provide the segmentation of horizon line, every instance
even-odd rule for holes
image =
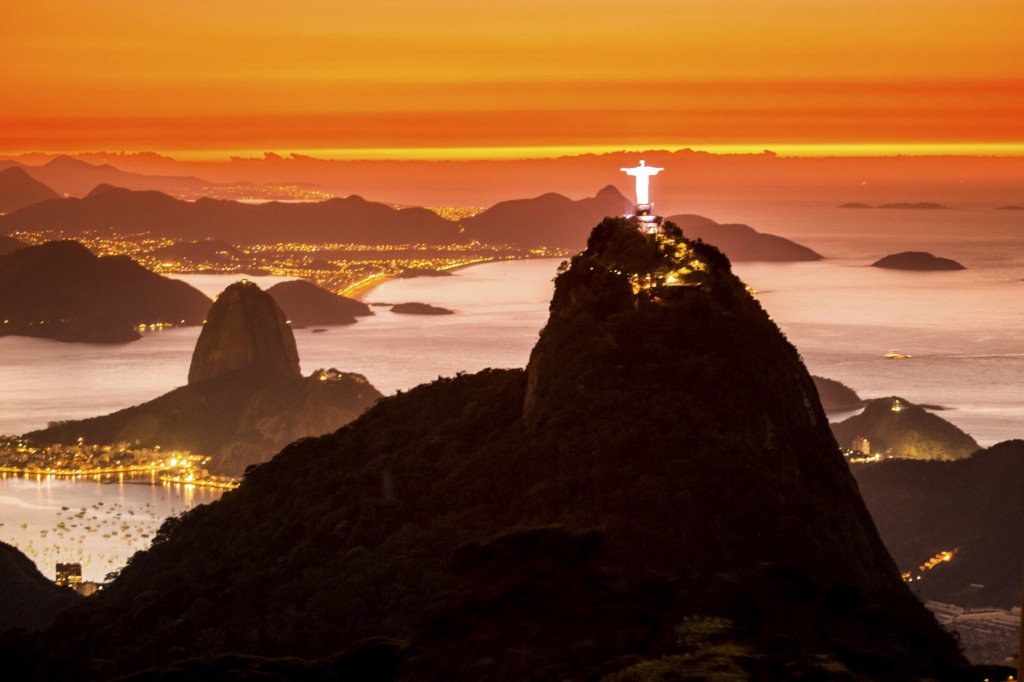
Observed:
[[[152,153],[182,162],[230,162],[235,159],[258,160],[273,155],[289,160],[299,157],[331,161],[521,161],[622,153],[647,153],[688,151],[713,155],[771,155],[783,158],[872,158],[965,156],[970,157],[1024,157],[1024,142],[999,143],[804,143],[752,144],[735,143],[698,145],[661,144],[611,145],[426,147],[362,148],[329,148],[182,150],[137,149],[133,150],[34,150],[0,151],[0,158],[12,159],[25,156],[135,155]]]

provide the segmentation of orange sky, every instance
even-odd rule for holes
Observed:
[[[4,0],[0,16],[0,56],[5,64],[0,122],[0,152],[115,150],[153,150],[188,158],[271,151],[338,156],[454,157],[639,148],[769,149],[803,154],[933,152],[1024,154],[1024,3],[1019,0],[652,0],[635,2],[600,0],[374,0],[362,3],[345,0]]]

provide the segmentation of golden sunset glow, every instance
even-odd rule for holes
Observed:
[[[5,3],[0,54],[6,64],[3,111],[0,115],[0,152],[111,150],[152,150],[200,159],[273,150],[348,158],[500,158],[632,148],[765,149],[801,155],[935,153],[1020,154],[1024,143],[1024,61],[1019,34],[1024,8],[1018,0],[861,2],[717,0],[627,2],[602,0],[525,0],[517,3],[398,0],[358,3],[317,0],[146,1],[15,0]]]

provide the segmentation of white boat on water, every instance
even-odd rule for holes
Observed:
[[[883,356],[888,359],[908,359],[912,357],[911,355],[903,353],[896,349],[892,349]]]

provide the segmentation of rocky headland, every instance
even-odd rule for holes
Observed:
[[[211,303],[210,299],[186,283],[152,273],[126,256],[97,257],[76,241],[54,241],[17,250],[0,257],[0,335],[34,336],[70,342],[119,343],[141,339],[139,327],[154,325],[199,325],[205,319]]]
[[[360,414],[382,396],[362,375],[321,369],[306,377],[302,376],[293,334],[275,300],[251,282],[230,285],[215,301],[194,351],[186,385],[146,403],[103,416],[64,423],[25,435],[35,441],[69,443],[80,437],[91,443],[139,442],[144,445],[185,450],[212,457],[208,467],[214,473],[239,476],[248,466],[267,460],[290,441],[335,430]]]
[[[341,325],[354,324],[359,316],[368,316],[373,314],[368,305],[356,300],[332,293],[317,286],[313,283],[301,280],[296,280],[272,285],[267,291],[279,305],[293,328],[302,328],[314,325]]]
[[[859,436],[869,440],[872,452],[888,457],[935,460],[951,460],[966,458],[979,449],[978,443],[967,434],[948,421],[902,398],[893,396],[868,400],[864,412],[832,425],[832,429],[840,446],[850,448],[854,439]]]

